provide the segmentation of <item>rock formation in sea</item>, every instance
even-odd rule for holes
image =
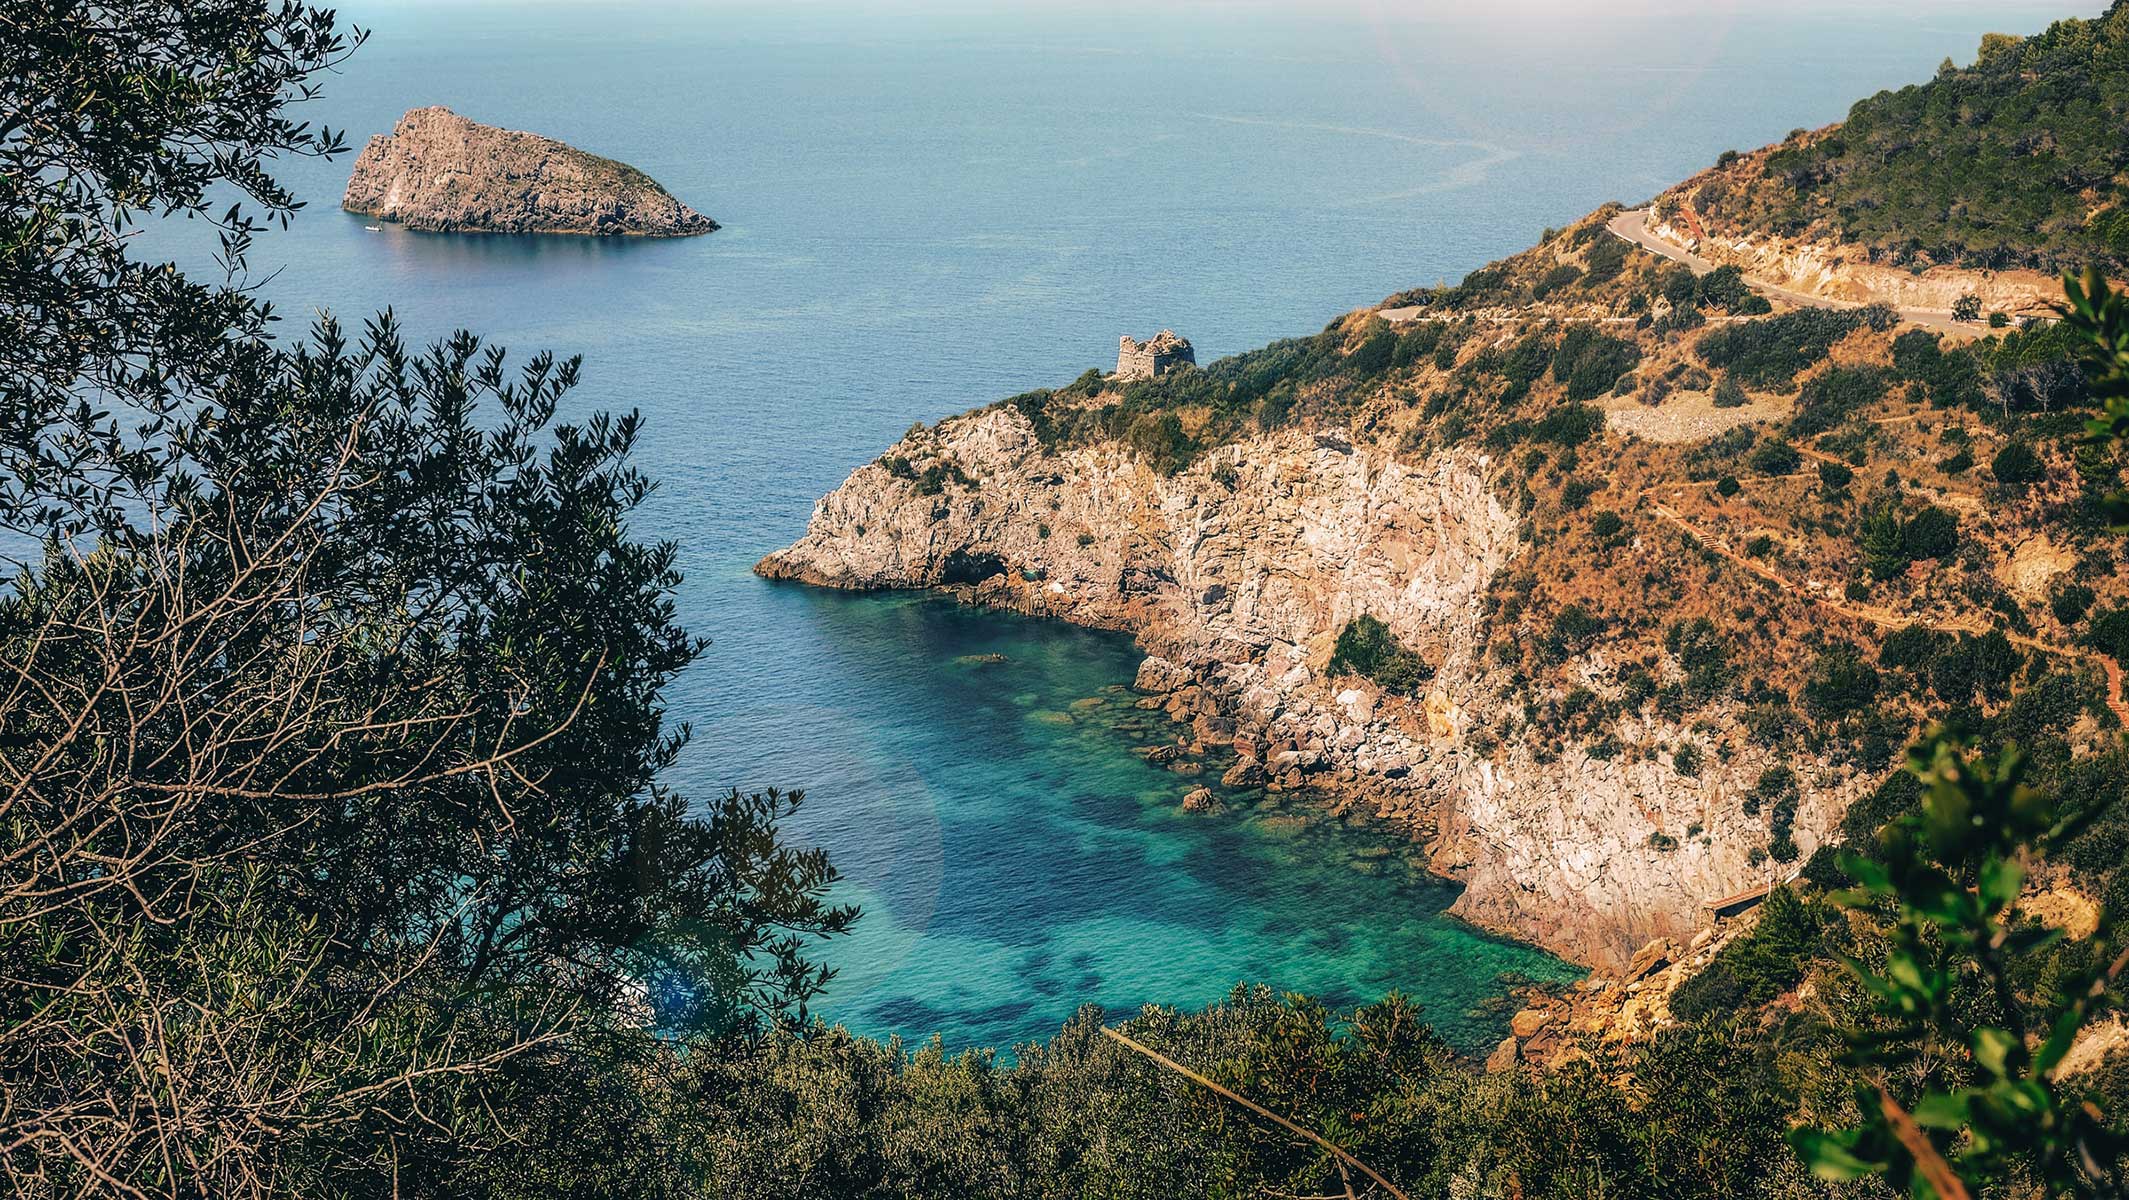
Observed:
[[[356,161],[341,205],[347,210],[426,231],[673,237],[710,233],[718,224],[677,200],[642,171],[539,135],[480,124],[439,106],[409,110],[389,135],[373,136]]]

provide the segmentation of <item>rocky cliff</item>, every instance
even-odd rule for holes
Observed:
[[[1156,474],[1116,442],[1048,448],[1020,410],[1003,405],[916,432],[820,502],[803,539],[759,563],[761,575],[847,589],[949,587],[976,602],[1133,633],[1151,652],[1138,685],[1169,696],[1168,708],[1203,748],[1231,745],[1240,758],[1229,783],[1312,790],[1364,802],[1426,843],[1437,870],[1467,883],[1459,914],[1591,965],[1619,968],[1653,938],[1689,939],[1708,923],[1707,902],[1786,876],[1793,870],[1755,854],[1746,794],[1770,760],[1748,746],[1713,754],[1725,731],[1654,716],[1630,719],[1635,742],[1707,748],[1705,767],[1659,755],[1627,762],[1502,734],[1514,720],[1511,681],[1484,656],[1490,585],[1526,551],[1489,456],[1466,448],[1437,452],[1416,463],[1336,431],[1267,433],[1212,451],[1172,477]],[[1376,616],[1439,669],[1425,694],[1397,697],[1362,679],[1325,677],[1334,639],[1349,619]],[[1798,814],[1795,835],[1808,854],[1847,802],[1844,788],[1815,789]],[[1576,668],[1598,683],[1616,668],[1599,650]]]
[[[641,171],[542,136],[479,124],[439,106],[406,112],[390,135],[373,136],[356,161],[343,200],[343,208],[424,231],[672,237],[710,233],[717,224],[679,201]]]

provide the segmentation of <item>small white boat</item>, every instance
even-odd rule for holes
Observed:
[[[377,225],[365,225],[364,227],[366,231],[375,232],[381,231],[381,226]]]

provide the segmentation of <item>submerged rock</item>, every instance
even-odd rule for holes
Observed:
[[[389,135],[373,136],[355,162],[342,204],[344,209],[425,231],[669,237],[707,234],[718,224],[678,201],[642,171],[536,134],[487,126],[439,106],[409,110]]]

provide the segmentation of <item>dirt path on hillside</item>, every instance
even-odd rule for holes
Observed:
[[[1649,208],[1622,212],[1608,223],[1607,228],[1614,235],[1669,260],[1685,265],[1699,277],[1717,270],[1717,264],[1659,237],[1648,228]],[[1754,291],[1768,298],[1799,307],[1850,310],[1866,306],[1859,303],[1835,300],[1788,289],[1747,275],[1745,281]],[[1981,331],[1978,325],[1955,321],[1946,311],[1912,308],[1895,308],[1901,319],[1908,323],[1945,332],[1972,334]]]

